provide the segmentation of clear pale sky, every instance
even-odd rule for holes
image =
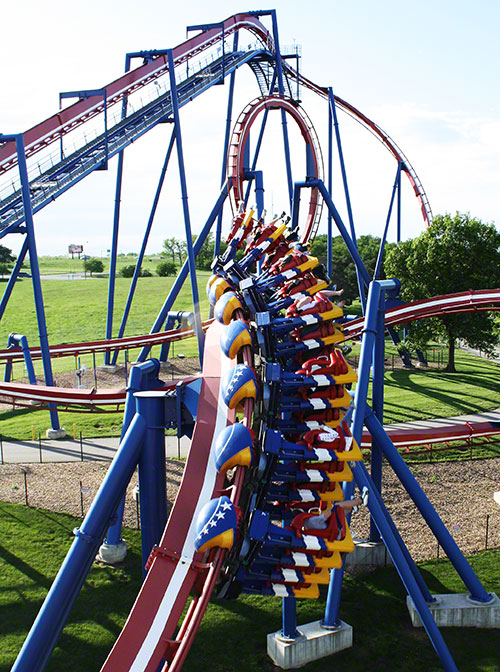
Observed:
[[[500,4],[495,0],[422,0],[418,3],[362,0],[320,0],[307,7],[305,2],[279,0],[266,8],[277,8],[281,45],[302,45],[302,73],[356,106],[394,138],[410,160],[424,185],[434,213],[463,211],[500,226],[500,113],[497,32],[500,21]],[[186,25],[220,20],[253,7],[215,0],[208,4],[198,0],[181,3],[88,0],[84,3],[58,0],[49,4],[18,0],[4,9],[0,59],[0,132],[21,132],[57,111],[59,91],[102,87],[122,74],[126,51],[172,47],[184,41]],[[90,254],[101,255],[110,246],[116,166],[115,159],[107,173],[95,173],[35,217],[39,254],[66,253],[68,243],[83,243]],[[223,133],[226,115],[227,87],[219,87],[180,110],[193,232],[200,230],[215,200],[221,171]],[[382,233],[396,167],[380,145],[342,114],[340,121],[358,233]],[[138,251],[169,135],[165,125],[135,144],[126,156],[120,252]],[[175,155],[147,252],[160,251],[163,238],[183,233]],[[267,209],[288,210],[283,185],[266,179],[266,174],[282,173],[279,153],[270,137],[264,165]],[[404,238],[420,233],[423,227],[415,197],[407,190],[404,200]],[[233,120],[246,103],[258,96],[258,88],[250,72],[239,74]],[[327,111],[323,102],[303,94],[303,107],[314,120],[326,154],[325,122]],[[303,147],[294,148],[294,178],[303,179]],[[0,243],[19,250],[20,236],[8,236]],[[346,213],[339,189],[333,196],[342,214]],[[279,124],[275,123],[269,133],[279,137]]]

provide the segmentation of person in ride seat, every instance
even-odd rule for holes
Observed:
[[[369,493],[367,488],[364,487],[360,495],[352,499],[334,503],[332,507],[324,512],[321,512],[321,509],[317,508],[318,515],[305,519],[303,525],[303,529],[315,529],[319,530],[326,529],[335,506],[342,508],[345,514],[347,515],[357,510],[359,506],[367,506]],[[310,509],[309,512],[314,512],[314,509]]]

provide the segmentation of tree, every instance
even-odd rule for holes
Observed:
[[[174,264],[178,261],[181,267],[187,255],[187,249],[186,242],[178,239],[174,237],[163,240],[163,249],[162,256],[170,256]]]
[[[341,235],[332,238],[332,282],[336,284],[338,289],[344,289],[343,297],[348,305],[359,296],[356,272],[356,268],[349,251]],[[366,267],[370,277],[373,277],[379,250],[381,239],[370,235],[364,235],[359,237],[357,241],[358,251]],[[316,257],[326,266],[327,260],[327,234],[316,235],[311,247],[311,254]],[[384,263],[378,278],[383,280],[386,276],[384,272]]]
[[[92,258],[84,261],[86,271],[89,271],[92,277],[92,273],[101,273],[104,271],[104,267],[103,263],[100,259]]]
[[[402,283],[401,298],[406,301],[413,301],[451,293],[500,287],[500,234],[492,224],[485,224],[469,215],[458,213],[453,217],[449,214],[436,216],[428,229],[417,238],[392,247],[388,252],[385,264],[386,273],[391,277],[397,277]],[[431,339],[445,339],[448,345],[448,360],[447,371],[455,373],[455,339],[460,338],[467,342],[469,346],[490,353],[495,345],[497,337],[492,316],[487,313],[447,315],[412,323],[408,339],[411,345],[422,348]]]
[[[16,258],[12,255],[12,251],[6,247],[0,245],[0,275],[6,275],[10,273],[12,265]]]
[[[206,238],[201,248],[198,253],[195,264],[197,269],[202,270],[210,270],[214,255],[215,243],[215,239],[213,233],[210,232]],[[196,234],[193,238],[193,242],[197,239]]]
[[[165,261],[158,264],[156,271],[158,276],[162,277],[171,276],[176,274],[176,267],[175,263]]]

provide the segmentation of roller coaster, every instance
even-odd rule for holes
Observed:
[[[381,246],[383,252],[389,223],[404,173],[416,194],[425,223],[433,218],[421,180],[400,148],[380,127],[328,88],[318,86],[299,72],[297,54],[281,54],[275,10],[237,14],[221,22],[187,27],[197,34],[173,49],[127,53],[125,74],[101,89],[60,93],[60,100],[77,97],[77,101],[24,133],[0,138],[0,237],[19,234],[26,237],[0,304],[1,320],[27,253],[29,257],[41,346],[30,349],[29,357],[42,359],[46,385],[0,384],[0,396],[21,403],[32,400],[49,405],[53,430],[59,430],[58,408],[92,409],[125,405],[122,439],[117,454],[87,516],[75,533],[75,540],[14,665],[15,672],[43,671],[100,546],[120,543],[122,501],[127,484],[138,465],[145,579],[129,618],[102,668],[105,672],[180,670],[212,594],[233,598],[245,593],[283,598],[283,628],[277,641],[290,645],[300,640],[296,617],[296,599],[317,599],[320,584],[329,586],[324,618],[318,626],[332,640],[350,630],[338,619],[345,555],[354,551],[348,507],[356,486],[368,496],[374,542],[382,538],[445,671],[457,668],[429,609],[435,603],[381,498],[382,455],[389,462],[465,584],[473,605],[497,608],[498,598],[486,591],[439,518],[383,429],[383,364],[385,331],[400,323],[449,312],[499,309],[500,289],[463,293],[386,309],[386,299],[397,300],[399,281],[371,278],[358,253],[337,114],[341,109],[376,136],[397,162],[397,171]],[[48,342],[33,216],[94,171],[107,168],[115,155],[118,163],[105,340],[52,347]],[[114,294],[124,154],[127,147],[161,123],[172,124],[172,134],[118,335],[113,339]],[[188,257],[147,336],[123,336],[161,190],[174,146],[177,152]],[[198,238],[192,238],[179,109],[213,86],[230,83],[220,192]],[[142,348],[126,391],[66,390],[53,386],[51,359],[86,352],[104,352],[108,363],[115,361],[119,349]],[[323,210],[327,210],[329,242],[334,223],[355,261],[364,319],[347,320],[329,292],[332,273],[331,244],[325,269],[309,252],[308,244],[317,232]],[[258,160],[268,116],[276,109],[281,117],[290,214],[266,218],[263,179]],[[195,335],[202,369],[201,376],[167,385],[159,379],[159,362],[148,358],[152,346]],[[193,437],[180,491],[169,517],[166,512],[164,434],[168,426]],[[213,227],[216,231],[213,273],[206,291],[215,317],[202,324],[194,259]],[[330,133],[326,177],[319,139],[297,96],[302,86],[327,101]],[[251,67],[261,92],[231,124],[235,74],[243,64]],[[189,274],[193,301],[192,329],[168,329],[173,302]],[[294,182],[287,122],[296,123],[306,148],[305,178]],[[332,164],[334,136],[342,175],[350,232],[332,199]],[[361,337],[360,365],[357,375],[344,358],[342,343]],[[361,453],[363,425],[372,439],[371,472],[364,466]],[[27,354],[18,344],[0,352],[6,367]],[[222,217],[226,200],[231,210],[229,235],[222,253]],[[371,366],[373,366],[374,410],[366,403]],[[252,158],[249,140],[251,128],[262,119]],[[250,33],[254,43],[241,50],[241,36]],[[300,201],[307,192],[306,216],[301,218]],[[498,433],[498,426],[481,427],[485,435]],[[247,206],[253,186],[257,208]],[[131,70],[132,59],[142,59],[142,64]],[[311,527],[320,515],[325,526]],[[401,212],[397,207],[398,240]],[[353,401],[350,387],[357,382]]]

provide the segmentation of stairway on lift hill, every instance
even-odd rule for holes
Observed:
[[[106,162],[159,123],[171,121],[172,107],[170,91],[167,91],[117,123],[107,130],[107,149],[104,132],[67,157],[51,157],[53,161],[49,169],[38,172],[36,177],[30,180],[30,189],[33,212],[36,213],[93,171],[106,168]],[[177,84],[179,106],[183,106],[212,86],[222,80],[223,75],[229,74],[242,65],[250,61],[261,52],[253,50],[246,52],[238,51],[225,54]],[[24,221],[24,213],[20,188],[0,201],[0,237],[8,233],[15,232]]]
[[[226,495],[211,501],[202,510],[197,521],[196,548],[201,551],[216,547],[229,549],[219,583],[219,596],[233,597],[242,592],[254,594],[317,599],[320,585],[329,583],[329,569],[342,567],[344,555],[355,550],[343,507],[337,505],[344,497],[341,484],[354,478],[349,464],[363,459],[343,417],[352,401],[346,387],[358,379],[341,352],[343,312],[321,291],[329,287],[317,259],[309,255],[306,246],[295,243],[296,238],[281,217],[266,226],[262,221],[254,222],[251,212],[244,221],[242,214],[237,217],[226,253],[217,260],[207,289],[218,321],[226,325],[220,343],[225,356],[239,361],[221,382],[224,402],[240,416],[246,398],[257,399],[251,430],[239,421],[223,430],[217,440],[215,461],[219,471],[229,473],[236,466],[248,466],[244,489],[237,508]],[[332,511],[324,529],[310,529],[319,512]],[[254,353],[254,367],[241,363],[240,352],[249,345]],[[246,240],[246,256],[236,263],[235,252]],[[257,273],[257,262],[263,263]]]

